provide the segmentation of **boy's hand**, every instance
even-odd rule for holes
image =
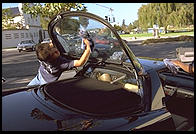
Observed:
[[[174,65],[179,66],[180,62],[179,64],[180,61],[176,60],[171,60],[171,61]]]
[[[90,48],[91,50],[92,53],[94,49],[94,43],[92,39],[90,38],[83,38],[84,44]],[[87,49],[87,48],[86,47],[86,49]]]
[[[83,38],[89,38],[90,36],[88,32],[86,31],[80,30],[79,35]]]
[[[90,41],[89,43],[88,39],[83,39],[85,46],[86,44],[86,49],[90,49]]]

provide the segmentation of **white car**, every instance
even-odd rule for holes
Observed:
[[[46,38],[40,43],[50,43],[51,41],[51,39],[50,38]]]
[[[21,41],[17,46],[17,48],[19,52],[24,51],[32,50],[33,52],[35,49],[35,47],[36,43],[32,40],[23,40],[25,41]]]

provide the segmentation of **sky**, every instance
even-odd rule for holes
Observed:
[[[139,8],[143,5],[148,4],[146,3],[84,3],[84,4],[87,8],[88,12],[95,14],[103,18],[108,15],[111,15],[109,8],[111,8],[113,9],[112,14],[113,17],[115,17],[115,20],[117,24],[122,25],[123,19],[125,20],[125,24],[128,25],[138,19],[138,17],[137,13]],[[2,3],[2,9],[7,8],[13,7],[17,7],[19,3]]]

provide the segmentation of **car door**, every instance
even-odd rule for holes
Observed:
[[[53,18],[50,22],[48,28],[49,35],[53,42],[62,54],[67,56],[67,58],[74,59],[78,59],[82,54],[85,49],[85,45],[83,43],[82,39],[81,32],[87,32],[90,38],[96,42],[94,38],[102,36],[106,37],[111,40],[107,42],[104,37],[104,43],[101,44],[104,48],[104,44],[110,46],[111,50],[109,51],[102,51],[102,53],[98,53],[94,51],[94,49],[91,50],[91,54],[88,60],[96,60],[103,61],[110,60],[119,61],[119,64],[126,63],[128,62],[131,66],[130,68],[134,73],[137,80],[137,84],[140,88],[144,88],[144,98],[147,97],[146,100],[151,96],[153,100],[151,104],[148,101],[148,105],[153,105],[154,110],[164,107],[161,103],[163,99],[159,97],[165,97],[163,92],[161,87],[154,82],[151,83],[154,85],[152,89],[146,86],[150,86],[149,84],[143,85],[148,82],[145,77],[146,73],[143,67],[140,63],[137,58],[128,46],[120,37],[111,24],[110,24],[100,17],[90,13],[78,11],[74,12],[65,12],[58,15]],[[151,71],[149,77],[151,77],[160,83],[159,77],[157,76],[155,71]],[[168,118],[170,118],[170,113],[168,113]],[[94,48],[99,44],[95,44]],[[159,102],[158,107],[156,102]],[[151,94],[151,89],[152,91],[152,95]],[[147,102],[142,102],[145,103]]]

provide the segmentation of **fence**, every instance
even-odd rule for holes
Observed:
[[[22,42],[21,41],[30,39],[34,41],[36,43],[38,43],[45,38],[48,38],[49,37],[48,32],[44,30],[45,31],[38,29],[29,29],[31,30],[27,29],[20,29],[16,30],[2,30],[2,48],[5,48],[16,47],[18,43]],[[41,34],[40,32],[41,30]]]

